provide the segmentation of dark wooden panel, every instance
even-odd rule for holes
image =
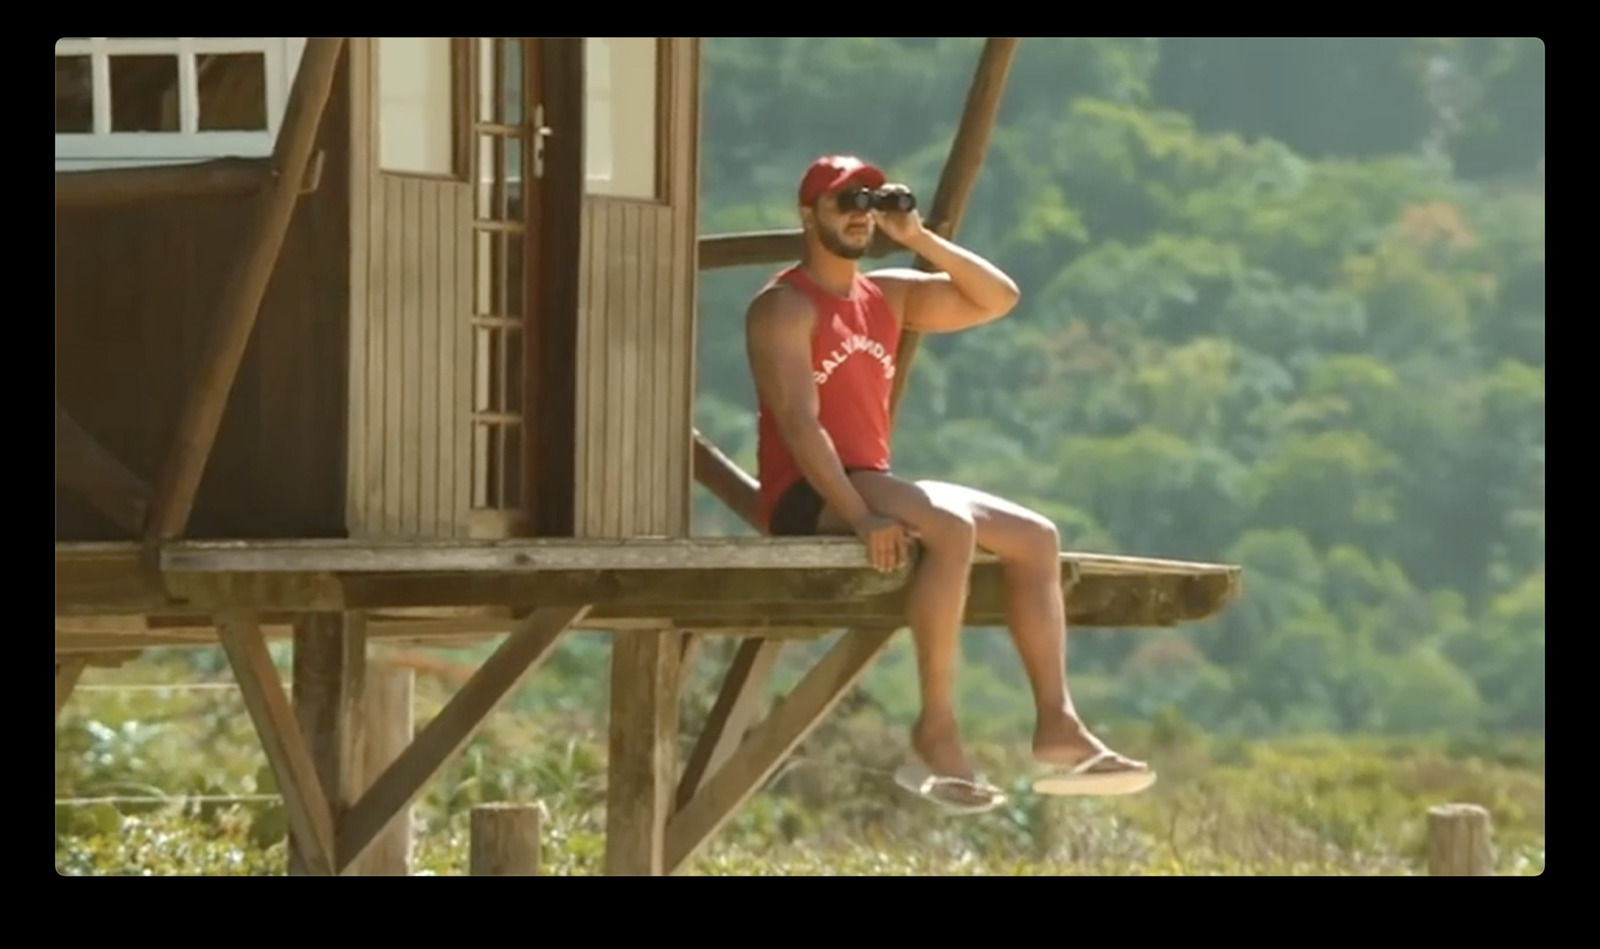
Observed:
[[[340,537],[345,531],[347,314],[350,296],[349,143],[350,89],[348,63],[342,64],[317,144],[327,153],[317,191],[301,200],[268,290],[199,491],[187,534],[194,538]],[[108,209],[81,208],[56,213],[56,396],[81,425],[136,473],[154,482],[169,445],[186,389],[193,378],[221,289],[242,248],[250,207],[248,198],[211,196]],[[127,535],[71,493],[57,489],[57,540],[121,539]]]

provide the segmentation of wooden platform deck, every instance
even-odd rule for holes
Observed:
[[[294,613],[355,610],[367,612],[371,637],[416,641],[492,635],[508,630],[516,618],[539,606],[595,604],[582,625],[590,629],[658,628],[667,624],[708,632],[758,629],[775,636],[816,636],[838,627],[896,627],[902,624],[907,571],[885,575],[871,568],[861,544],[851,538],[697,538],[612,541],[550,540],[416,542],[335,540],[185,542],[168,545],[161,554],[161,590],[145,577],[136,543],[58,543],[56,549],[57,653],[216,642],[213,613],[228,606],[258,609],[269,634],[287,636]],[[1071,552],[1060,558],[1071,625],[1081,627],[1167,627],[1208,618],[1221,611],[1239,591],[1240,569],[1230,565]],[[992,555],[980,554],[974,569],[967,621],[970,626],[1004,625],[1001,567]]]

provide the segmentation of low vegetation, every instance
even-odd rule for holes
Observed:
[[[1421,872],[1426,807],[1451,800],[1482,804],[1493,814],[1501,874],[1539,874],[1544,864],[1543,741],[1308,737],[1253,741],[1206,736],[1169,711],[1148,722],[1102,726],[1119,744],[1158,763],[1163,779],[1151,793],[1128,799],[1042,799],[1029,793],[1017,743],[985,739],[974,750],[991,774],[1015,776],[1012,806],[981,818],[947,818],[899,792],[888,777],[903,746],[904,712],[872,703],[869,690],[828,721],[783,772],[747,804],[689,871],[698,875],[1412,874]],[[119,801],[57,803],[57,866],[63,874],[267,875],[284,873],[286,820],[277,800],[162,802],[162,796],[273,795],[275,788],[236,691],[95,691],[78,692],[57,724],[57,798]],[[454,876],[467,872],[467,813],[473,804],[497,800],[538,801],[548,810],[542,856],[547,874],[600,874],[604,843],[605,751],[603,721],[555,701],[557,670],[543,670],[430,787],[416,809],[415,873]],[[155,657],[118,670],[94,670],[85,680],[99,683],[185,681],[195,676],[182,657]],[[419,723],[437,711],[452,687],[423,675],[417,687]],[[691,723],[710,699],[697,692],[684,711]]]

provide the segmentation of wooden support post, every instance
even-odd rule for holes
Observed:
[[[541,876],[541,830],[542,808],[536,804],[491,803],[473,807],[470,813],[469,876]]]
[[[856,683],[891,641],[894,629],[848,631],[756,728],[752,729],[720,769],[673,817],[667,831],[667,872],[676,873],[694,857],[745,801],[759,789]]]
[[[230,610],[217,616],[218,634],[237,681],[241,695],[281,791],[293,844],[300,854],[299,861],[309,874],[335,875],[332,809],[319,779],[316,766],[269,653],[256,613],[246,610]]]
[[[81,494],[112,521],[136,535],[143,527],[151,494],[150,487],[102,446],[66,412],[58,400],[56,406],[56,480]]]
[[[1428,811],[1427,866],[1429,876],[1494,876],[1494,855],[1490,814],[1484,807],[1471,804],[1456,803],[1433,807]]]
[[[475,735],[491,712],[549,656],[570,627],[588,613],[590,606],[541,608],[528,615],[394,761],[382,772],[347,813],[338,831],[337,852],[341,868],[360,857],[400,810],[414,802],[424,787]]]
[[[162,542],[183,533],[241,361],[301,193],[337,68],[345,43],[345,38],[309,38],[286,107],[271,160],[273,172],[261,193],[246,241],[215,307],[209,339],[200,359],[196,378],[190,386],[164,465],[145,532],[147,562]]]
[[[365,686],[366,660],[365,620],[358,614],[316,613],[297,617],[293,624],[292,701],[296,718],[335,824],[363,786],[358,754],[361,702]],[[288,848],[288,875],[312,875],[300,842],[291,836]]]
[[[88,663],[87,657],[73,657],[72,658],[58,659],[55,666],[56,700],[58,720]]]
[[[414,693],[415,671],[409,667],[380,662],[368,664],[361,714],[357,758],[363,779],[363,791],[373,777],[383,774],[412,742],[414,735]],[[379,833],[374,842],[344,872],[350,876],[410,876],[413,872],[414,838],[414,804],[402,808]]]
[[[660,876],[668,873],[666,839],[667,825],[672,808],[676,770],[681,640],[669,630],[656,633],[638,631],[612,635],[605,874],[612,876]]]

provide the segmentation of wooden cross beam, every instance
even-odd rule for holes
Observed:
[[[704,236],[697,241],[697,263],[700,271],[758,264],[771,264],[801,258],[804,250],[804,230],[796,228]],[[881,232],[877,232],[865,258],[879,259],[907,249]]]
[[[668,827],[667,872],[681,868],[781,764],[785,757],[809,735],[848,689],[852,688],[890,641],[894,629],[851,629],[761,725],[744,737],[743,728],[754,715],[758,690],[764,686],[779,647],[777,641],[749,638],[729,666],[715,707],[699,737],[679,787],[678,810]],[[942,237],[953,238],[982,163],[1019,38],[989,38],[979,59],[961,120],[927,218]],[[758,517],[759,485],[698,432],[692,433],[695,476],[747,523],[764,532]],[[901,334],[898,372],[891,393],[891,419],[896,415],[919,338],[913,331]],[[768,236],[743,239],[745,253],[769,253],[789,247]],[[735,260],[732,249],[724,249],[724,261]],[[920,256],[915,265],[924,270],[931,268]],[[702,246],[702,267],[706,267],[707,249]]]
[[[257,192],[271,179],[272,165],[263,159],[223,158],[193,164],[95,170],[57,173],[55,179],[55,201],[57,209],[96,208],[190,197],[241,196]]]
[[[272,175],[260,192],[248,236],[217,303],[209,338],[177,424],[145,530],[146,557],[152,561],[160,544],[183,533],[237,373],[311,166],[317,136],[345,44],[345,38],[309,38],[290,94],[271,160]]]

